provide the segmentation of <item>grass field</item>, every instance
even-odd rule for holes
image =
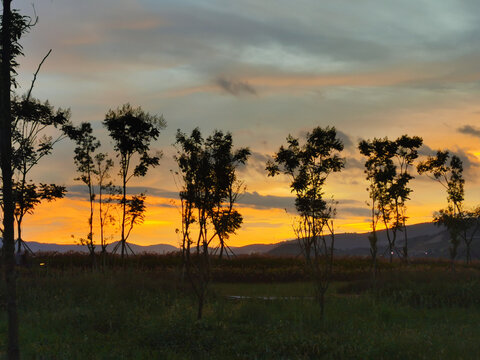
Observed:
[[[217,282],[212,284],[204,318],[200,321],[196,320],[195,300],[187,286],[159,270],[141,270],[137,268],[122,270],[93,271],[76,268],[51,271],[35,268],[22,272],[18,280],[22,358],[27,359],[319,359],[477,359],[480,352],[480,288],[478,268],[462,269],[456,275],[436,266],[413,267],[383,272],[374,291],[367,277],[355,276],[349,281],[335,281],[328,292],[325,319],[320,318],[318,305],[310,298],[313,294],[312,284],[306,281],[286,282]],[[6,329],[5,310],[0,316],[0,348],[4,350]],[[228,299],[229,294],[251,298]],[[260,297],[276,297],[267,300]]]

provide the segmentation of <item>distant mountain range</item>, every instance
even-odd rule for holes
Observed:
[[[86,246],[74,244],[66,244],[44,243],[30,241],[26,242],[29,248],[34,252],[57,252],[61,253],[72,252],[88,253],[88,249]],[[135,253],[148,253],[165,254],[170,252],[174,252],[179,250],[178,248],[171,245],[165,244],[159,244],[155,245],[145,246],[129,243],[129,245],[134,252]],[[112,251],[118,242],[114,242],[107,246],[107,251]],[[100,246],[96,246],[97,252],[100,248]],[[2,240],[0,237],[0,245],[2,245]]]
[[[447,230],[432,223],[424,223],[407,226],[409,256],[416,257],[449,258],[449,236]],[[352,256],[367,256],[371,253],[368,238],[369,233],[340,233],[335,235],[335,253],[339,255]],[[297,240],[290,240],[274,244],[255,244],[239,247],[230,247],[234,254],[241,255],[257,253],[275,256],[301,256],[301,250]],[[33,242],[26,242],[33,252],[57,252],[62,253],[71,251],[78,252],[88,252],[87,246],[75,245],[52,244]],[[161,244],[145,246],[130,243],[129,245],[136,254],[147,253],[164,254],[180,250],[176,247],[166,244]],[[378,239],[378,255],[387,257],[388,253],[388,243],[385,230],[377,231]],[[472,258],[480,258],[480,233],[477,238],[473,240],[472,247]],[[403,247],[404,239],[403,232],[398,232],[396,247],[399,251]],[[457,254],[459,258],[464,257],[465,249],[462,243]],[[117,243],[108,245],[109,252],[113,249]]]
[[[432,223],[421,223],[407,226],[407,234],[409,255],[413,257],[448,257],[449,237],[447,230]],[[368,237],[371,233],[340,233],[335,235],[335,243],[334,247],[337,255],[349,255],[366,256],[370,255],[370,246]],[[271,255],[288,255],[301,254],[301,250],[298,241],[290,240],[279,244],[273,249],[268,252]],[[388,256],[388,241],[385,229],[376,232],[378,240],[377,244],[379,256]],[[400,252],[404,245],[404,232],[397,232],[396,248]]]

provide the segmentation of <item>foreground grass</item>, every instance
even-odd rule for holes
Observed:
[[[350,286],[356,294],[345,290],[349,283],[335,283],[328,295],[325,320],[321,320],[318,307],[314,301],[307,299],[262,300],[256,299],[229,300],[223,295],[264,296],[311,296],[313,286],[307,282],[263,284],[215,284],[202,321],[195,321],[195,303],[189,292],[157,272],[137,271],[98,273],[77,271],[73,272],[43,274],[35,273],[23,274],[19,280],[19,294],[22,354],[24,359],[319,359],[432,359],[476,359],[480,350],[480,307],[473,303],[410,303],[407,296],[397,294],[422,293],[422,283],[412,290],[410,283],[415,276],[400,280],[396,279],[394,288],[386,287],[375,296],[359,286]],[[6,321],[3,310],[0,319],[0,347],[5,347]],[[445,288],[444,273],[433,275]],[[455,279],[447,278],[447,283],[455,284]],[[475,282],[466,287],[477,289]],[[438,296],[450,296],[439,291]]]

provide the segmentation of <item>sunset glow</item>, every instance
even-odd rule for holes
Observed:
[[[42,68],[33,91],[34,96],[55,106],[71,109],[73,123],[91,122],[96,136],[102,143],[101,150],[115,159],[112,142],[101,123],[107,111],[128,102],[153,114],[163,114],[168,124],[153,147],[164,152],[160,166],[132,182],[132,193],[147,192],[146,222],[134,228],[128,241],[143,245],[164,243],[179,246],[180,237],[175,230],[181,227],[178,196],[179,184],[173,173],[178,170],[173,158],[176,129],[189,132],[197,126],[206,137],[215,129],[232,132],[235,147],[249,147],[253,153],[247,164],[239,170],[239,177],[246,186],[246,192],[239,200],[238,208],[245,219],[243,225],[229,241],[234,246],[258,243],[275,243],[293,238],[294,199],[287,177],[267,178],[265,163],[284,142],[288,134],[301,137],[315,126],[335,126],[345,145],[346,169],[328,178],[325,195],[339,201],[335,232],[365,232],[370,230],[367,185],[363,171],[364,160],[357,150],[358,140],[386,136],[393,139],[404,134],[422,136],[425,146],[420,150],[423,157],[439,149],[449,149],[464,160],[466,181],[466,205],[470,207],[480,203],[480,94],[477,50],[461,40],[475,38],[479,28],[478,14],[451,1],[424,2],[408,1],[394,11],[384,11],[379,3],[349,1],[350,5],[339,8],[336,2],[301,2],[304,11],[296,14],[288,2],[256,2],[188,1],[114,1],[68,0],[34,3],[40,22],[22,41],[25,55],[20,61],[18,94],[26,92],[38,63],[50,48],[54,50]],[[33,181],[65,185],[69,191],[65,199],[40,205],[24,222],[24,240],[65,244],[74,242],[87,234],[88,203],[85,188],[76,180],[72,142],[65,140],[56,145],[52,155],[42,160],[31,175]],[[432,212],[446,206],[446,194],[441,185],[413,171],[411,200],[407,203],[409,224],[432,221]],[[106,229],[111,242],[119,239],[118,223]],[[30,2],[25,0],[15,3],[24,13],[33,15]],[[99,228],[95,218],[94,239],[98,242]]]

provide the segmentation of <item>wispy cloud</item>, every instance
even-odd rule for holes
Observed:
[[[460,133],[477,137],[480,137],[480,128],[470,125],[465,125],[463,126],[458,128],[457,131]]]

